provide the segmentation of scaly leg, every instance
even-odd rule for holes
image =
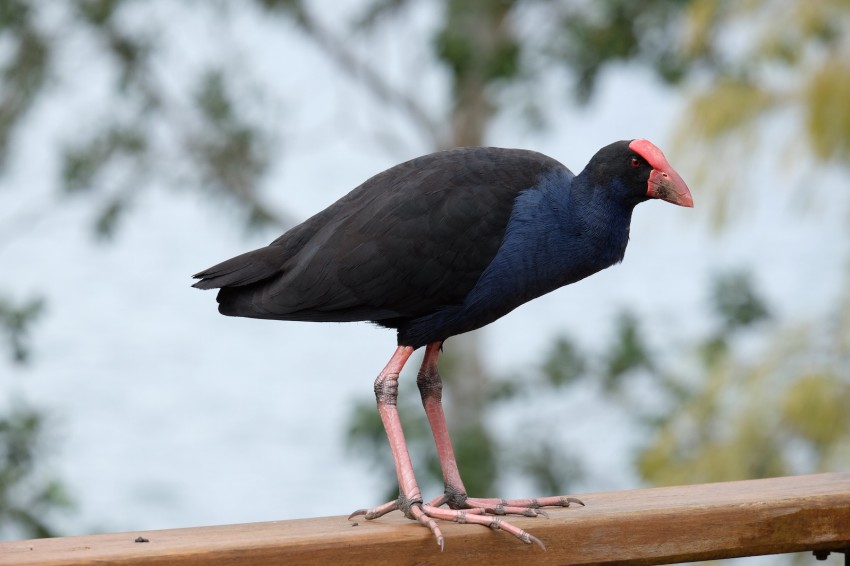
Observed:
[[[441,343],[432,343],[426,347],[425,361],[418,381],[429,420],[434,431],[446,485],[446,494],[431,503],[424,503],[415,476],[397,410],[398,378],[403,367],[413,351],[413,347],[399,346],[387,365],[375,381],[375,391],[378,410],[388,437],[399,481],[400,495],[398,499],[369,510],[363,509],[353,512],[349,518],[360,515],[370,520],[395,510],[401,510],[406,517],[417,521],[429,528],[442,549],[444,545],[444,538],[435,519],[447,520],[459,523],[473,523],[507,531],[526,543],[535,543],[545,549],[543,543],[537,538],[501,519],[490,515],[510,513],[519,513],[531,516],[537,515],[536,507],[531,505],[515,510],[511,501],[493,500],[472,500],[467,497],[458,472],[440,401],[441,381],[435,369]],[[439,508],[443,503],[449,503],[452,509]],[[569,502],[564,498],[547,498],[554,500]],[[478,501],[484,502],[485,506],[477,505]]]
[[[441,548],[444,546],[444,538],[435,521],[423,513],[422,508],[423,500],[415,476],[397,410],[398,380],[399,375],[414,349],[408,346],[399,346],[385,368],[381,372],[377,378],[374,387],[379,414],[387,435],[392,453],[399,483],[400,494],[398,499],[369,510],[360,509],[350,515],[349,519],[362,514],[368,521],[395,510],[401,510],[407,518],[417,520],[431,530]]]
[[[446,503],[451,509],[465,509],[473,513],[498,515],[513,514],[528,516],[547,515],[539,508],[552,506],[569,507],[571,503],[584,504],[576,498],[559,496],[533,499],[508,500],[491,498],[469,498],[459,473],[441,402],[442,394],[442,382],[438,372],[437,365],[442,342],[428,344],[417,379],[423,405],[431,427],[438,453],[445,485],[445,494],[429,503],[438,507]]]

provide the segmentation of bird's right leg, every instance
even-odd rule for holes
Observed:
[[[442,381],[437,370],[437,362],[441,350],[442,342],[435,342],[427,345],[422,364],[417,377],[417,385],[419,389],[424,409],[429,422],[437,449],[445,487],[445,493],[440,504],[447,503],[454,509],[461,509],[466,507],[467,492],[460,476],[442,405]]]
[[[548,516],[541,507],[569,507],[571,503],[584,504],[579,500],[572,497],[559,496],[528,499],[473,498],[468,496],[460,475],[448,430],[442,404],[442,382],[437,367],[442,342],[435,342],[427,345],[423,361],[417,377],[417,381],[422,401],[434,438],[443,475],[445,488],[444,495],[430,502],[430,506],[439,507],[446,503],[451,509],[458,510],[462,509],[475,513],[498,515],[521,515],[531,517],[541,515]]]
[[[381,372],[377,378],[374,386],[378,410],[389,441],[398,478],[400,494],[398,499],[368,510],[362,509],[350,514],[349,519],[358,515],[364,515],[367,520],[374,519],[395,510],[401,510],[407,517],[418,521],[430,529],[442,550],[444,543],[444,536],[434,520],[423,512],[422,507],[423,501],[406,444],[397,408],[398,386],[398,376],[414,350],[411,346],[399,346],[385,368]]]

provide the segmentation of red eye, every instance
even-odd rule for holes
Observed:
[[[632,157],[630,163],[632,167],[639,167],[642,165],[642,161],[636,157]]]

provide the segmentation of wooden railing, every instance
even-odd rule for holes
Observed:
[[[504,565],[519,564],[585,565],[596,564],[647,565],[805,551],[842,552],[850,551],[850,472],[580,495],[586,506],[552,510],[549,518],[514,518],[511,522],[540,538],[549,549],[545,552],[536,546],[523,544],[509,535],[472,525],[440,524],[446,538],[445,551],[441,553],[428,530],[401,517],[398,512],[374,521],[349,522],[344,516],[250,524],[42,539],[0,543],[0,565],[164,564],[173,565],[311,565],[374,564]]]

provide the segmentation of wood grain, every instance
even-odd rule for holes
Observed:
[[[571,565],[596,564],[645,565],[824,549],[850,549],[850,473],[831,473],[814,475],[580,495],[587,506],[550,511],[550,518],[516,518],[512,522],[542,539],[549,550],[523,544],[504,533],[472,525],[440,524],[446,537],[446,549],[442,554],[428,531],[395,513],[374,521],[359,520],[356,527],[343,516],[250,524],[108,534],[0,543],[0,565],[78,565],[94,563],[124,565],[240,565],[449,564],[511,564]],[[150,542],[133,542],[139,535]]]

